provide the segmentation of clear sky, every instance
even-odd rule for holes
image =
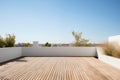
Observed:
[[[94,43],[106,41],[109,36],[118,35],[120,34],[120,0],[0,0],[0,35],[3,36],[6,34],[14,34],[16,37],[16,42],[26,42],[39,41],[39,43],[43,43],[47,42],[54,43],[70,43],[74,41],[74,37],[71,34],[73,30],[77,32],[83,32],[83,37],[89,39],[91,43],[92,42]]]

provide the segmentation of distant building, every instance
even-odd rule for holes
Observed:
[[[39,47],[39,42],[37,41],[33,41],[33,47]]]

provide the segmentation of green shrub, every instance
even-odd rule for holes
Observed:
[[[6,47],[13,47],[15,43],[15,36],[13,35],[7,34],[5,41],[6,43]]]
[[[0,48],[1,48],[5,47],[5,42],[4,37],[3,39],[0,35]]]
[[[15,36],[13,35],[8,34],[7,33],[6,38],[4,38],[0,36],[0,46],[1,48],[6,47],[14,47],[15,43]]]
[[[47,42],[46,42],[44,46],[47,47],[51,47],[51,44]]]
[[[23,46],[26,47],[30,47],[32,45],[29,43],[23,43]]]

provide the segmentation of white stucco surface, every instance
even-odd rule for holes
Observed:
[[[96,56],[97,52],[96,54],[96,48],[94,47],[24,47],[23,49],[22,47],[22,52],[23,56]]]
[[[120,69],[120,59],[118,58],[113,57],[105,55],[104,54],[101,48],[97,48],[98,59],[113,66],[119,69]]]
[[[18,47],[20,48],[16,47],[12,47],[14,48],[0,48],[0,64],[2,62],[9,61],[9,60],[17,58],[22,56],[22,51],[21,53],[22,49],[23,48]]]
[[[115,35],[117,36],[112,36],[108,38],[108,42],[112,42],[117,43],[120,47],[120,35]]]
[[[17,58],[23,56],[48,56],[48,57],[50,56],[63,57],[61,56],[65,57],[69,56],[73,57],[71,56],[77,56],[75,57],[80,56],[95,56],[97,55],[96,50],[96,48],[94,47],[24,47],[20,48],[18,47],[15,47],[11,48],[0,48],[0,63],[2,62],[9,61],[9,60]]]

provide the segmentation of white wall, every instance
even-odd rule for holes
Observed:
[[[22,56],[21,52],[22,54],[21,50],[22,52],[22,48],[18,47],[14,47],[12,48],[0,48],[0,63],[3,62],[16,58],[17,58]]]
[[[9,60],[17,58],[23,56],[54,56],[58,57],[56,56],[62,56],[60,57],[65,56],[77,56],[75,57],[80,56],[96,56],[97,52],[96,54],[96,48],[94,47],[21,47],[23,48],[18,47],[14,47],[12,48],[0,48],[0,63],[2,62],[9,61]]]
[[[113,57],[105,55],[104,54],[101,48],[97,48],[98,59],[113,66],[119,69],[120,69],[120,59]]]
[[[115,35],[117,36],[112,36],[108,38],[108,42],[112,42],[117,43],[120,47],[120,35]]]
[[[24,47],[23,49],[22,47],[22,52],[23,56],[96,56],[97,52],[96,54],[96,48],[94,47]]]

